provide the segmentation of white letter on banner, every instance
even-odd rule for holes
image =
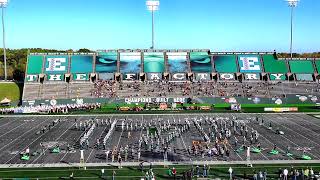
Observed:
[[[173,74],[173,79],[182,80],[185,78],[185,74],[183,73],[176,73],[178,74]]]
[[[245,78],[248,80],[258,80],[257,75],[258,74],[245,74]]]
[[[27,80],[28,82],[32,82],[36,80],[37,75],[27,75]]]
[[[49,58],[47,59],[48,63],[48,68],[47,66],[46,71],[65,71],[66,69],[66,67],[61,65],[61,64],[66,62],[66,58]]]
[[[256,70],[260,70],[260,66],[255,64],[256,63],[260,62],[258,61],[260,60],[256,57],[240,57],[241,62],[242,60],[242,65],[241,70],[248,71],[253,70],[258,71]]]
[[[125,74],[126,77],[125,80],[133,80],[133,77],[136,75],[134,74]]]
[[[76,80],[86,80],[87,74],[76,74]]]
[[[275,80],[281,80],[281,77],[285,74],[269,74],[275,78]]]
[[[153,80],[160,80],[159,74],[151,73],[150,79]]]
[[[206,73],[199,73],[198,72],[197,77],[200,77],[199,81],[200,80],[207,79],[208,74]]]
[[[49,75],[49,81],[61,81],[61,75],[59,74],[57,75]]]
[[[220,74],[220,78],[224,80],[233,80],[234,79],[234,75],[232,74]]]

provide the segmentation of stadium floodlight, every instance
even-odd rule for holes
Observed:
[[[4,67],[5,79],[6,82],[7,78],[7,70],[6,63],[7,65],[6,60],[6,53],[5,38],[5,27],[4,23],[5,25],[4,20],[4,7],[5,9],[8,3],[8,0],[0,0],[0,5],[2,9],[2,21],[3,37],[3,45],[4,61]]]
[[[147,0],[146,3],[148,10],[152,12],[152,44],[151,49],[154,49],[154,12],[159,10],[159,6],[160,4],[159,0]]]
[[[292,61],[293,56],[292,52],[293,38],[293,11],[294,9],[297,5],[299,1],[300,0],[285,0],[288,2],[289,6],[291,9],[291,31],[290,46],[290,55]]]

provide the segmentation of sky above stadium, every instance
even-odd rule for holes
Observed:
[[[85,48],[94,49],[139,48],[149,48],[151,44],[151,13],[146,10],[145,0],[15,0],[11,0],[6,11],[7,48],[35,48],[74,49]],[[160,11],[155,14],[156,21],[155,25],[156,41],[155,45],[157,49],[194,48],[208,48],[214,51],[271,51],[275,49],[279,52],[288,52],[290,39],[290,10],[286,2],[282,0],[160,0]],[[307,52],[320,51],[320,0],[301,0],[295,11],[294,25],[294,52]]]

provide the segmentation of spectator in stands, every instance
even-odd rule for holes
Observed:
[[[82,104],[62,104],[54,106],[44,105],[33,106],[15,107],[3,109],[0,109],[1,114],[11,114],[15,113],[19,114],[26,113],[68,113],[69,111],[80,110],[87,110],[101,108],[101,104],[99,103],[86,103]]]

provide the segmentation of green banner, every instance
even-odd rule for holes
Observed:
[[[37,56],[33,55],[29,55],[28,60],[27,70],[27,74],[41,74],[42,72],[43,60],[43,56],[35,55]]]

